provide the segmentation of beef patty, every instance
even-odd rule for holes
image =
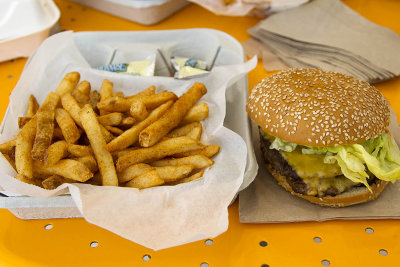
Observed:
[[[262,153],[265,163],[271,166],[275,171],[279,172],[282,176],[286,177],[287,182],[292,188],[294,192],[305,195],[309,195],[311,189],[303,180],[281,154],[278,150],[274,149],[270,149],[271,142],[263,137],[263,136],[260,132],[260,144]],[[323,194],[318,196],[322,197],[327,195],[331,196],[335,196],[341,193],[337,188],[331,186],[326,189]],[[368,183],[370,185],[374,184],[377,178],[373,174],[368,172],[369,176]],[[365,186],[360,183],[353,186]]]

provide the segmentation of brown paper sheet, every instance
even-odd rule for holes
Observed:
[[[300,67],[306,67],[319,68],[331,71],[335,71],[351,75],[371,83],[376,83],[391,79],[400,75],[400,54],[397,52],[400,44],[400,36],[392,30],[373,23],[357,13],[340,1],[322,0],[315,0],[297,8],[271,15],[253,27],[248,29],[248,33],[261,42],[282,61],[293,68]],[[263,61],[269,60],[268,56],[264,56]],[[264,67],[269,70],[268,65]]]
[[[265,168],[260,152],[259,145],[258,130],[253,129],[253,140],[256,154],[259,165],[259,172],[254,181],[248,188],[239,194],[239,207],[240,221],[244,223],[272,223],[289,222],[312,221],[341,220],[378,219],[400,219],[400,182],[388,185],[377,200],[370,202],[343,208],[333,208],[321,207],[291,194],[278,184]],[[400,144],[400,127],[394,111],[391,109],[391,124],[389,128],[398,144]],[[258,128],[254,124],[253,128]]]

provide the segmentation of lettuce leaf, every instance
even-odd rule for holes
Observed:
[[[324,163],[329,164],[337,162],[341,169],[344,176],[354,182],[358,182],[364,184],[371,192],[371,190],[367,182],[368,174],[366,168],[380,180],[389,181],[393,182],[400,179],[400,151],[395,141],[391,135],[385,133],[374,139],[371,139],[358,144],[340,146],[318,147],[302,147],[302,154],[325,154]],[[283,140],[277,141],[276,139],[272,142],[276,145],[269,147],[286,151],[287,148],[292,147],[289,142],[281,141]]]
[[[276,138],[272,142],[270,146],[270,150],[271,149],[281,150],[287,152],[291,152],[295,150],[297,146],[296,144],[289,142],[283,141],[282,139]]]

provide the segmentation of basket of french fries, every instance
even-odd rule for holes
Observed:
[[[30,95],[25,116],[18,118],[20,131],[15,139],[0,144],[0,151],[17,172],[15,178],[23,182],[52,190],[64,183],[86,182],[95,185],[133,187],[142,189],[165,184],[172,185],[192,181],[203,176],[204,168],[211,166],[214,162],[211,158],[219,152],[220,145],[203,145],[200,141],[202,130],[201,121],[208,117],[209,109],[206,103],[195,104],[208,91],[202,83],[195,83],[188,91],[178,98],[173,92],[165,91],[155,94],[155,85],[136,94],[125,97],[124,92],[113,92],[113,83],[105,78],[99,91],[91,91],[89,81],[79,82],[80,76],[78,72],[71,72],[64,77],[54,92],[50,92],[40,107],[34,95]]]
[[[89,68],[82,62],[51,64],[57,56],[62,58],[79,53],[64,40],[70,33],[64,33],[62,38],[58,36],[48,39],[30,60],[10,98],[10,103],[2,125],[2,133],[0,137],[0,185],[2,192],[42,198],[56,198],[62,194],[69,193],[81,215],[88,221],[133,241],[153,249],[160,249],[218,235],[226,230],[228,224],[227,209],[242,183],[246,165],[247,147],[241,136],[223,126],[225,115],[225,89],[255,65],[255,60],[249,63],[215,68],[210,75],[193,80],[179,80],[168,77],[143,77],[113,73]],[[56,47],[54,58],[48,56],[49,47]]]

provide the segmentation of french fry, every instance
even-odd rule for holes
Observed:
[[[129,111],[130,107],[130,103],[127,99],[116,96],[114,96],[106,99],[97,103],[97,108],[100,110],[102,110],[110,112],[125,112]]]
[[[18,125],[21,130],[25,124],[32,118],[30,117],[18,117]]]
[[[96,159],[98,163],[98,167],[102,176],[103,182],[101,184],[111,186],[118,186],[118,181],[116,172],[111,154],[107,151],[106,147],[106,143],[101,133],[100,126],[97,120],[96,115],[93,110],[91,106],[87,103],[80,112],[81,121],[84,129],[90,142],[92,148]]]
[[[177,96],[173,93],[168,91],[164,91],[154,95],[150,95],[148,96],[144,95],[140,95],[130,99],[131,103],[136,102],[138,101],[143,103],[145,105],[146,109],[150,110],[154,109],[162,104],[167,102],[171,100],[175,101],[177,100]]]
[[[33,168],[32,161],[31,152],[35,138],[36,132],[37,122],[37,118],[35,115],[28,123],[24,125],[24,126],[18,134],[16,139],[15,158],[15,163],[17,171],[20,175],[28,179],[33,179]]]
[[[55,126],[53,134],[53,141],[56,140],[64,140],[64,138],[63,134],[61,130],[58,126]]]
[[[80,138],[81,134],[79,130],[74,121],[66,110],[59,108],[58,107],[55,111],[55,118],[61,130],[63,135],[66,142],[72,144],[74,143]]]
[[[220,146],[216,145],[208,145],[203,147],[198,150],[188,151],[189,152],[179,153],[172,156],[177,157],[185,157],[195,155],[201,155],[211,158],[220,151]]]
[[[149,114],[144,103],[142,101],[138,100],[132,102],[130,108],[130,115],[137,121],[141,121],[145,119]]]
[[[15,146],[11,147],[11,149],[6,152],[8,153],[6,153],[10,158],[12,160],[15,162]]]
[[[113,96],[113,83],[110,81],[106,79],[104,79],[100,89],[100,102],[102,102],[109,98]]]
[[[33,173],[33,177],[32,179],[43,181],[44,180],[51,176],[52,175],[42,170],[46,168],[44,167],[41,168],[43,169],[38,169],[34,168]],[[39,163],[34,163],[34,167],[36,164],[40,164]],[[44,166],[42,165],[44,164],[40,163],[41,165]]]
[[[66,95],[65,93],[61,99],[61,102],[63,107],[70,115],[76,123],[76,124],[82,128],[82,125],[79,113],[81,109],[79,105],[75,99],[73,98],[71,94],[67,93]],[[102,126],[100,126],[101,130],[101,132],[107,143],[113,139],[115,137]]]
[[[193,165],[195,169],[200,168],[204,168],[213,165],[214,161],[205,156],[201,155],[194,155],[190,156],[181,158],[165,159],[152,162],[150,165],[156,167],[168,166],[187,165]]]
[[[97,91],[91,91],[89,95],[89,103],[92,107],[95,112],[99,111],[98,110],[97,107],[97,105],[100,101],[101,96],[100,95]]]
[[[106,79],[104,79],[100,89],[100,102],[105,100],[113,96],[114,96],[113,91],[113,83],[110,81]],[[104,115],[108,113],[110,113],[109,112],[102,109],[99,110],[100,115]]]
[[[200,141],[202,133],[202,127],[196,127],[192,129],[186,136],[187,136],[193,139],[193,140]]]
[[[150,96],[155,95],[155,88],[154,84],[146,89],[134,95],[129,96],[125,97],[130,101],[134,101],[138,99],[143,96]]]
[[[38,174],[47,175],[58,175],[80,182],[84,182],[93,177],[93,173],[82,163],[75,160],[69,159],[62,159],[55,164],[51,166],[44,166],[41,162],[37,161],[33,163],[35,170]]]
[[[25,176],[21,174],[18,174],[14,177],[18,180],[25,183],[30,184],[41,187],[41,181],[37,179],[33,178],[29,179]]]
[[[35,140],[33,146],[31,153],[32,159],[39,160],[44,160],[45,153],[47,149],[50,145],[53,137],[54,125],[54,119],[55,109],[58,104],[60,97],[57,93],[50,92],[42,105],[39,109],[36,115],[37,119],[37,124]]]
[[[178,184],[190,182],[196,180],[200,178],[204,175],[204,170],[202,170],[190,176],[179,180],[174,183],[177,184]]]
[[[91,91],[89,81],[79,82],[80,74],[76,72],[70,72],[62,79],[55,92],[50,92],[40,108],[33,95],[30,96],[25,117],[17,118],[21,129],[15,140],[0,144],[0,151],[3,155],[16,170],[18,174],[15,178],[21,181],[52,190],[64,183],[82,182],[95,185],[135,187],[141,189],[165,184],[170,185],[191,181],[199,178],[204,174],[203,170],[192,175],[193,170],[210,166],[214,163],[210,158],[219,152],[220,146],[211,145],[205,146],[198,142],[202,133],[202,124],[198,122],[208,116],[208,106],[204,103],[194,105],[207,91],[203,84],[196,83],[178,99],[174,93],[166,91],[155,94],[155,86],[150,87],[132,96],[125,97],[122,91],[113,91],[113,83],[104,78],[100,91]]]
[[[209,109],[207,104],[205,103],[201,103],[197,105],[190,109],[186,115],[182,120],[179,125],[184,125],[189,123],[201,121],[207,118],[209,113]]]
[[[138,139],[140,132],[144,129],[149,125],[154,122],[164,114],[172,104],[174,102],[170,101],[152,111],[146,119],[133,126],[107,144],[107,150],[111,152],[124,149],[135,143]]]
[[[89,97],[90,92],[91,90],[91,86],[89,82],[87,81],[84,81],[80,82],[75,90],[78,91],[79,91],[83,94]]]
[[[116,96],[124,98],[125,96],[125,94],[121,91],[115,91],[117,92],[113,92],[113,96]]]
[[[155,89],[156,89],[154,85],[151,86],[140,92],[135,95],[136,96],[150,96],[155,94]]]
[[[143,189],[156,186],[163,184],[164,184],[164,180],[162,180],[159,176],[157,170],[153,170],[136,177],[124,185],[127,187],[132,187],[140,189]]]
[[[166,136],[172,138],[170,137],[188,136],[192,138],[196,140],[198,140],[199,140],[199,138],[197,139],[197,135],[200,133],[200,137],[202,132],[202,127],[201,123],[197,122],[192,122],[194,123],[191,123],[175,129],[168,133]],[[195,134],[191,133],[194,132]],[[194,138],[192,137],[196,137],[196,138]],[[195,129],[197,130],[192,130]]]
[[[140,133],[139,138],[139,142],[141,146],[145,147],[149,147],[155,144],[171,130],[177,126],[189,110],[207,91],[206,87],[200,83],[195,83],[186,93],[182,95],[162,117],[155,122],[150,125]]]
[[[30,118],[34,116],[38,110],[39,109],[39,105],[35,97],[31,94],[29,99],[28,102],[26,112],[26,117]],[[20,128],[22,128],[21,126]]]
[[[80,109],[81,109],[79,105],[76,100],[71,94],[67,93],[68,94],[64,94],[61,98],[61,102],[63,107],[69,114],[78,126],[82,128],[81,120],[79,116]]]
[[[50,145],[46,152],[45,157],[44,165],[46,166],[50,166],[55,164],[59,161],[64,158],[68,155],[68,150],[67,152],[68,145],[66,141],[59,141]]]
[[[92,155],[88,155],[83,157],[75,158],[75,160],[80,162],[84,164],[92,173],[96,173],[98,171],[98,167],[97,163],[95,159]]]
[[[83,157],[93,155],[93,151],[91,147],[90,146],[86,146],[71,144],[69,144],[67,148],[67,150],[72,156],[77,157]]]
[[[67,93],[72,93],[73,89],[74,90],[78,83],[80,78],[80,74],[77,72],[73,72],[66,74],[66,75],[62,80],[56,89],[55,93],[56,93],[60,96],[62,96]]]
[[[92,185],[94,185],[101,186],[102,184],[102,177],[100,173],[101,172],[96,172],[92,178],[85,182]]]
[[[100,129],[104,139],[106,143],[108,143],[114,139],[115,139],[115,136],[102,125],[99,124]]]
[[[151,110],[170,100],[176,101],[179,98],[173,93],[168,91],[164,91],[151,96],[143,96],[141,97],[141,101],[143,102],[147,109]]]
[[[105,126],[106,129],[113,134],[118,135],[122,135],[120,134],[124,133],[124,131],[116,127],[110,126]]]
[[[15,139],[8,141],[4,143],[0,144],[0,152],[3,153],[8,153],[8,151],[12,149],[12,148],[16,146],[16,139]]]
[[[132,151],[121,157],[117,161],[117,168],[118,172],[121,172],[131,165],[138,163],[149,161],[153,161],[175,154],[192,150],[197,149],[201,147],[197,142],[190,138],[186,137],[178,137],[176,138],[171,138],[160,142],[151,147],[145,148],[140,148]],[[184,165],[183,163],[179,165]]]
[[[72,96],[76,99],[78,103],[82,104],[86,104],[89,103],[89,96],[91,88],[91,86],[89,82],[87,81],[83,81],[81,82],[80,82],[74,91],[73,90]]]
[[[126,129],[127,128],[129,128],[133,126],[136,122],[136,120],[132,117],[127,117],[123,118],[119,126]]]
[[[194,166],[192,165],[181,165],[177,166],[169,166],[157,167],[155,168],[159,175],[161,179],[165,182],[170,182],[178,180],[183,178],[190,174],[194,168]]]
[[[132,148],[122,149],[124,150],[115,151],[111,153],[114,160],[115,161],[120,157],[127,154],[135,149],[137,149],[137,147],[130,147]]]
[[[136,177],[155,169],[155,168],[147,164],[142,163],[138,163],[130,166],[126,169],[120,173],[118,173],[118,177],[119,183],[124,183],[129,181]]]
[[[101,116],[97,117],[98,120],[100,124],[101,124],[104,126],[112,126],[119,125],[121,122],[123,118],[122,114],[117,112],[113,112],[115,113],[111,113]]]
[[[61,176],[57,175],[53,175],[43,180],[41,183],[44,189],[50,190],[54,190],[55,189],[59,186],[67,182],[66,179]]]

